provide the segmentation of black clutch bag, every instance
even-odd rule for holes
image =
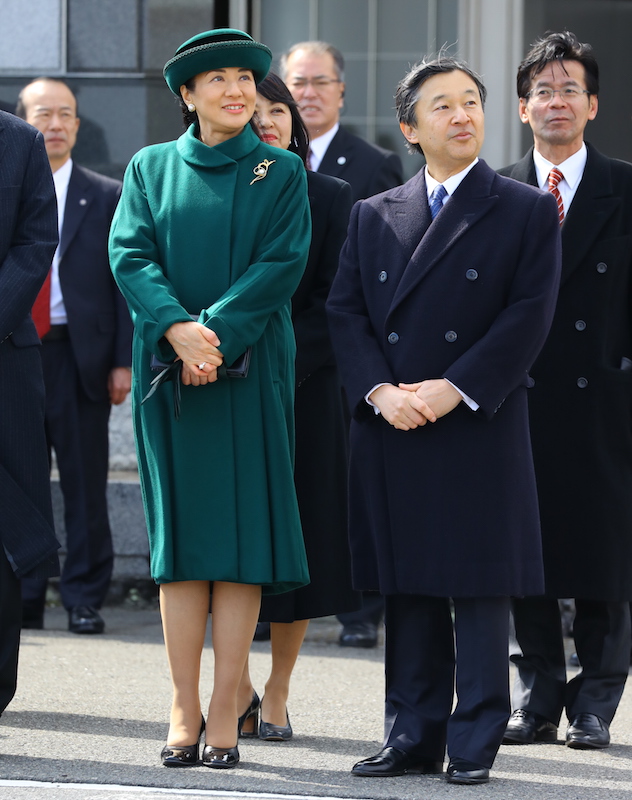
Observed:
[[[218,378],[243,378],[247,377],[250,365],[252,348],[248,347],[244,353],[240,356],[229,366],[222,364],[217,368]],[[160,371],[172,367],[176,364],[181,364],[181,362],[164,362],[158,359],[153,353],[150,360],[150,368],[155,371]]]
[[[151,397],[162,384],[172,380],[173,386],[173,399],[175,420],[179,419],[181,406],[181,383],[182,361],[178,360],[170,363],[162,361],[152,353],[150,361],[150,368],[158,373],[150,383],[150,389],[141,402],[142,404]],[[244,353],[240,356],[229,366],[223,364],[218,367],[218,379],[227,378],[246,378],[249,370],[252,348],[248,347]]]

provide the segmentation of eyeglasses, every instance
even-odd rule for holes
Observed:
[[[559,94],[560,98],[566,102],[572,102],[578,99],[581,95],[586,94],[590,95],[590,91],[571,87],[567,87],[559,90],[554,90],[547,88],[541,88],[528,93],[526,96],[527,99],[531,99],[535,104],[542,105],[548,104],[553,98],[555,94]]]
[[[305,89],[310,84],[315,91],[326,91],[332,84],[341,83],[342,81],[338,79],[334,79],[323,77],[319,77],[311,79],[297,78],[292,80],[290,83],[290,88],[297,90]]]

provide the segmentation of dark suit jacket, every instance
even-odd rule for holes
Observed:
[[[43,408],[44,395],[38,336],[30,316],[30,310],[49,269],[57,242],[57,218],[54,188],[42,136],[35,129],[10,114],[0,111],[0,509],[0,540],[8,552],[16,574],[21,577],[46,560],[50,567],[49,574],[57,574],[54,554],[58,547],[53,528],[47,453],[44,431]]]
[[[296,382],[298,386],[321,367],[335,365],[325,310],[325,305],[337,268],[340,249],[344,241],[352,202],[351,188],[344,181],[308,171],[307,175],[312,224],[312,236],[307,266],[292,300],[292,317],[297,345],[296,366]]]
[[[374,195],[399,185],[404,181],[401,161],[398,155],[375,145],[347,131],[341,126],[332,140],[319,166],[318,172],[343,179],[351,185],[354,202]]]
[[[294,475],[310,574],[310,584],[296,591],[262,598],[261,620],[287,622],[356,609],[360,602],[351,587],[350,557],[347,539],[347,433],[341,389],[332,349],[325,309],[325,304],[337,268],[340,251],[345,238],[351,203],[351,187],[343,181],[317,172],[308,172],[307,176],[312,225],[312,235],[307,266],[292,300],[292,315],[297,347],[296,362],[295,426],[296,438]]]
[[[107,245],[110,223],[122,189],[120,182],[73,164],[66,202],[60,245],[60,283],[68,320],[69,334],[84,390],[91,400],[108,400],[107,379],[111,368],[131,365],[132,324],[127,307],[116,285],[110,270]]]
[[[632,164],[605,157],[588,144],[588,157],[584,173],[562,227],[563,265],[558,304],[550,335],[532,371],[536,384],[530,396],[531,426],[540,504],[547,594],[553,597],[579,597],[606,600],[632,600],[632,360]],[[537,185],[532,149],[520,162],[501,171],[517,180]]]
[[[552,196],[500,177],[481,161],[467,175],[432,225],[423,170],[401,187],[355,205],[328,305],[334,348],[354,416],[351,433],[350,528],[355,588],[377,589],[386,594],[408,593],[442,596],[486,596],[537,593],[543,588],[538,512],[527,419],[528,372],[543,343],[553,315],[560,267],[560,245],[556,206]],[[445,376],[481,406],[475,414],[463,403],[435,423],[406,432],[394,429],[365,402],[364,397],[378,383],[412,382]]]

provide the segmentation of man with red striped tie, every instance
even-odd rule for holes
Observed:
[[[517,644],[511,656],[518,670],[512,698],[513,711],[503,743],[555,742],[562,710],[569,720],[565,741],[570,748],[595,749],[610,745],[609,729],[624,688],[630,661],[630,602],[632,591],[632,164],[605,157],[584,141],[584,129],[598,111],[599,70],[592,48],[567,32],[548,34],[536,42],[518,68],[519,117],[533,130],[534,146],[521,161],[500,173],[552,192],[557,201],[562,234],[563,263],[558,305],[549,337],[531,372],[536,384],[530,395],[530,422],[541,515],[546,596],[513,601]],[[575,598],[576,612],[573,631],[581,672],[567,681],[558,598]]]

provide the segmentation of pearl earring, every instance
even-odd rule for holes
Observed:
[[[196,107],[193,103],[189,103],[187,106],[189,112],[191,113],[195,112],[196,108]]]

